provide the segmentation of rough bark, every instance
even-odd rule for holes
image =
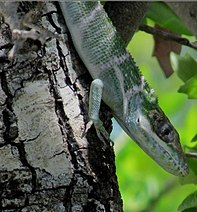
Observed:
[[[62,35],[62,40],[52,36],[43,45],[37,40],[28,39],[17,51],[16,59],[10,61],[7,57],[12,45],[11,31],[15,28],[23,29],[22,22],[24,15],[36,7],[36,3],[22,2],[7,3],[2,14],[0,28],[0,119],[1,123],[0,128],[0,211],[105,211],[122,211],[122,203],[115,173],[114,155],[113,148],[107,142],[107,149],[103,149],[103,144],[97,137],[94,128],[90,128],[85,137],[80,138],[87,122],[87,98],[91,78],[76,53],[72,45],[71,39],[56,3],[48,3],[43,6],[44,12],[36,24],[48,31]],[[102,104],[101,117],[103,118],[106,129],[111,130],[111,115],[108,111],[106,106]],[[5,12],[6,7],[11,10]]]

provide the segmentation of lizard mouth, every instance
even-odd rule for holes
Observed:
[[[164,145],[160,145],[160,141],[159,140],[155,140],[149,139],[149,141],[147,140],[150,145],[151,146],[145,147],[143,146],[138,143],[139,146],[154,160],[165,170],[170,173],[177,176],[181,176],[183,177],[187,175],[188,175],[189,172],[187,162],[186,164],[185,157],[181,155],[179,155],[181,154],[168,146],[164,147],[162,146]],[[152,144],[152,145],[150,144],[151,142]]]

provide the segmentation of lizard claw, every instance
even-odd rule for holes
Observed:
[[[100,119],[98,120],[93,122],[97,133],[97,135],[102,142],[103,142],[104,146],[106,146],[106,141],[110,142],[110,146],[114,146],[114,142],[110,139],[110,135],[106,130],[103,125],[102,121]]]

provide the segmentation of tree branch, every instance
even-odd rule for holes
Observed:
[[[188,153],[185,154],[187,158],[197,158],[197,153],[190,153],[192,152]]]
[[[170,40],[178,43],[182,45],[184,45],[192,48],[197,49],[197,45],[196,42],[192,42],[192,44],[188,39],[179,37],[172,33],[165,31],[162,30],[154,27],[151,27],[147,25],[142,24],[142,25],[139,26],[139,30],[143,31],[150,34],[157,35],[166,40]]]

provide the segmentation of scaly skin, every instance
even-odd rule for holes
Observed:
[[[94,80],[91,87],[90,104],[90,118],[94,123],[97,128],[98,135],[103,134],[107,137],[106,133],[98,116],[101,96],[106,104],[110,107],[115,118],[120,125],[135,142],[151,157],[162,167],[167,171],[178,176],[186,176],[188,173],[188,168],[179,140],[178,134],[159,106],[157,99],[153,91],[146,82],[140,73],[135,63],[128,52],[124,49],[124,44],[112,24],[100,3],[94,2],[60,2],[61,9],[70,32],[76,49],[81,58],[89,71]]]

